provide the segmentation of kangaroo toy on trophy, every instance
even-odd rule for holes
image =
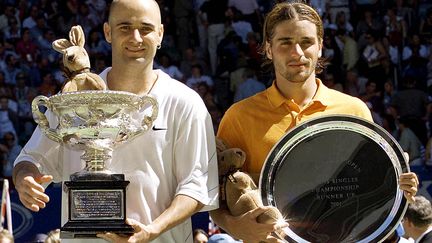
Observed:
[[[77,162],[80,166],[84,161],[85,167],[69,176],[70,181],[64,181],[62,205],[67,206],[67,211],[62,213],[68,216],[68,222],[62,222],[61,233],[61,238],[95,238],[99,232],[113,232],[119,234],[133,234],[133,228],[126,223],[126,188],[129,183],[125,178],[124,174],[116,174],[108,170],[106,166],[112,159],[113,150],[118,145],[126,142],[145,132],[150,128],[158,113],[158,106],[156,100],[148,95],[142,96],[127,92],[106,90],[106,84],[99,76],[90,72],[90,60],[84,48],[84,34],[80,26],[73,26],[69,34],[70,41],[64,39],[56,40],[53,44],[54,49],[62,53],[67,79],[61,93],[50,97],[41,95],[35,98],[32,103],[32,110],[34,118],[40,129],[47,137],[71,150],[75,150],[83,152]],[[40,111],[39,106],[45,107],[55,116],[48,116]],[[55,117],[50,120],[46,117]]]
[[[106,83],[96,74],[90,72],[90,60],[87,52],[84,47],[85,41],[84,33],[82,27],[78,25],[79,26],[73,26],[69,34],[69,40],[65,39],[59,39],[53,42],[52,47],[63,55],[63,62],[64,68],[63,70],[67,79],[62,89],[62,92],[69,92],[85,90],[106,90]]]

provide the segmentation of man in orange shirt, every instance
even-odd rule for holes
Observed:
[[[272,86],[266,90],[233,105],[226,113],[221,122],[217,136],[222,139],[231,147],[237,147],[243,149],[247,155],[247,160],[244,166],[243,170],[251,174],[256,182],[258,181],[259,173],[268,154],[277,141],[290,129],[302,122],[312,118],[324,115],[337,114],[352,115],[366,119],[372,122],[371,114],[364,102],[356,98],[328,88],[316,77],[316,73],[321,72],[324,66],[320,58],[322,54],[323,26],[322,21],[316,11],[304,3],[281,3],[276,5],[266,18],[264,25],[263,48],[266,59],[265,64],[274,68],[275,78]],[[274,224],[258,224],[255,218],[264,211],[266,207],[260,207],[237,217],[233,216],[223,207],[211,212],[211,216],[216,223],[234,237],[241,239],[245,242],[282,242],[270,234],[280,226]],[[408,201],[413,201],[417,191],[418,181],[417,176],[413,173],[403,173],[400,178],[400,187]]]

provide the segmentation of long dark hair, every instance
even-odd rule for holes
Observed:
[[[322,43],[324,32],[323,27],[323,23],[319,15],[313,8],[306,4],[301,2],[284,2],[282,3],[278,3],[266,16],[263,28],[263,40],[261,45],[260,52],[264,58],[262,66],[264,70],[272,70],[273,68],[272,60],[267,58],[265,50],[266,42],[270,43],[274,35],[274,31],[276,26],[280,23],[284,21],[293,19],[298,20],[307,20],[315,24],[317,29],[317,33],[318,41]],[[325,66],[325,58],[319,58],[317,64],[315,71],[317,73],[321,73]]]

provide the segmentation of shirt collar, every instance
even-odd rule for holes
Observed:
[[[278,107],[282,105],[286,100],[286,99],[281,93],[276,86],[276,84],[275,80],[274,80],[271,86],[266,90],[266,94],[269,101],[273,107]]]
[[[105,82],[107,85],[107,77],[108,73],[111,69],[111,67],[108,67],[102,71],[99,75]]]
[[[159,88],[156,88],[160,85],[159,84],[161,81],[158,80],[170,78],[168,75],[161,70],[159,69],[157,69],[153,70],[157,73],[158,77],[156,82],[153,87],[149,92],[149,94],[153,94],[155,90],[159,90]],[[102,71],[99,75],[105,82],[107,84],[108,84],[107,81],[109,71],[111,71],[112,67],[108,67]],[[107,88],[109,91],[108,85]]]
[[[278,107],[285,103],[290,101],[282,95],[282,94],[277,87],[275,82],[274,80],[272,84],[266,91],[267,98],[273,107]],[[315,95],[312,100],[314,102],[318,102],[322,104],[324,106],[328,106],[331,99],[329,92],[329,88],[324,85],[321,81],[320,79],[316,78],[317,87],[317,91]]]

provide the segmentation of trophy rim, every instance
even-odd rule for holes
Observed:
[[[402,149],[395,139],[384,129],[378,125],[361,118],[349,115],[328,115],[308,120],[289,130],[273,147],[266,159],[260,175],[259,186],[260,193],[264,206],[276,206],[274,194],[274,186],[278,169],[283,163],[283,159],[290,150],[299,144],[302,139],[298,134],[306,131],[306,136],[301,137],[307,137],[317,133],[316,127],[325,124],[329,127],[340,128],[348,124],[353,124],[362,128],[366,131],[383,138],[383,142],[393,149],[395,157],[390,158],[396,173],[398,177],[401,173],[410,172],[408,162],[404,158],[404,153]],[[386,217],[385,221],[370,234],[363,238],[359,242],[381,241],[387,238],[396,228],[398,224],[402,219],[408,205],[401,189],[396,189],[396,194],[391,212]],[[293,231],[288,227],[283,230],[285,235],[282,239],[297,242],[310,242],[304,239]],[[394,163],[396,159],[398,163]]]
[[[139,109],[141,109],[140,103],[144,97],[153,97],[147,94],[142,96],[129,92],[125,91],[105,90],[84,90],[82,91],[76,91],[63,93],[59,93],[53,96],[47,97],[49,101],[53,108],[57,107],[79,106],[91,104],[106,105],[119,105],[127,107],[136,107]]]
[[[90,94],[96,94],[94,95],[101,94],[113,94],[124,95],[140,97],[142,97],[134,93],[126,91],[110,90],[83,90],[81,91],[77,91],[57,93],[49,98],[54,98],[62,96],[76,95],[83,94],[83,95]]]

